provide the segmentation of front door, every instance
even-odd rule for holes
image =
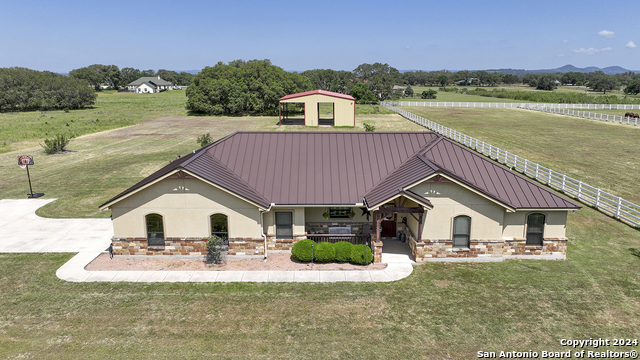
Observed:
[[[381,223],[381,237],[396,237],[396,214],[389,214]]]

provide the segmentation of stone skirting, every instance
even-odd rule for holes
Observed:
[[[502,258],[506,259],[511,258],[554,258],[563,259],[566,255],[567,239],[551,238],[543,239],[543,246],[526,246],[526,239],[500,240],[470,240],[470,248],[453,248],[452,241],[448,239],[434,240],[423,239],[422,241],[417,241],[412,237],[407,239],[408,243],[416,262],[421,263],[433,259],[470,258]]]
[[[267,251],[282,251],[291,250],[292,246],[298,241],[308,238],[306,235],[294,235],[294,239],[276,239],[275,234],[267,234]]]
[[[137,255],[178,255],[182,256],[207,255],[206,244],[205,245],[206,238],[165,238],[165,246],[157,246],[147,247],[147,238],[120,238],[112,237],[112,249],[114,257],[122,255],[128,256]]]

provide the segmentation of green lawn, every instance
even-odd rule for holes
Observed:
[[[618,338],[640,338],[640,237],[638,232],[591,209],[584,209],[568,217],[568,261],[525,260],[496,263],[428,264],[417,266],[408,278],[391,283],[260,284],[238,283],[227,284],[173,283],[69,283],[55,278],[55,270],[70,258],[72,254],[0,254],[0,358],[54,359],[205,358],[243,359],[249,358],[460,359],[475,358],[477,351],[567,351],[559,343],[561,339]],[[599,351],[624,349],[604,346]],[[636,346],[624,350],[640,349]]]
[[[518,109],[429,108],[423,107],[404,107],[405,110],[441,124],[530,160],[635,203],[640,205],[640,157],[637,156],[640,133],[640,127],[616,124],[570,116]]]

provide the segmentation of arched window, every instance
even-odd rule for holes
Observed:
[[[146,223],[148,246],[164,246],[164,236],[163,219],[161,215],[157,214],[149,214],[145,216]]]
[[[470,230],[471,218],[468,216],[462,215],[454,218],[453,225],[453,248],[469,248],[470,244]]]
[[[222,214],[214,214],[210,216],[211,230],[211,236],[215,235],[223,239],[224,244],[228,246],[228,219],[226,215]]]
[[[545,215],[538,213],[535,213],[528,215],[527,220],[526,243],[527,246],[543,246],[543,240],[545,220]]]

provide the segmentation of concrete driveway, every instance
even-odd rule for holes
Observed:
[[[113,233],[113,227],[110,219],[54,219],[38,217],[34,212],[39,208],[57,199],[2,199],[0,203],[0,252],[9,253],[40,252],[102,252],[109,247]]]

